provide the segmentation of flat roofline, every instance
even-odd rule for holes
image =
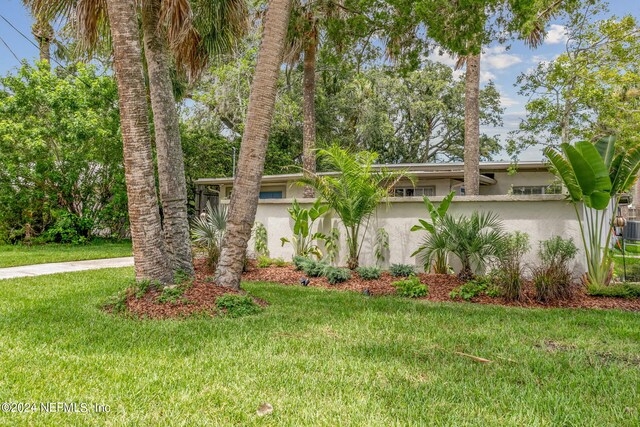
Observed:
[[[397,164],[383,164],[375,165],[376,168],[401,169],[407,169],[412,174],[417,177],[450,178],[459,178],[464,172],[464,163],[460,162],[454,163],[419,163]],[[500,171],[509,169],[513,164],[508,162],[485,162],[480,164],[481,172],[489,173],[496,170]],[[303,173],[294,173],[292,174],[270,175],[263,176],[262,181],[263,183],[288,181],[299,179]],[[219,178],[200,178],[195,181],[196,184],[205,185],[233,184],[234,177],[221,177]],[[518,162],[516,170],[547,170],[547,164],[543,162],[530,162]],[[327,176],[338,175],[338,172],[321,172],[319,175]],[[496,181],[491,178],[484,176],[486,184],[495,184]]]

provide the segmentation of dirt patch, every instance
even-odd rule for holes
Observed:
[[[640,298],[634,299],[629,299],[609,297],[596,297],[588,295],[583,287],[576,289],[571,298],[552,302],[544,303],[537,301],[535,297],[535,289],[532,282],[526,280],[523,290],[523,298],[519,301],[509,301],[502,297],[491,297],[483,294],[472,299],[472,303],[522,307],[528,307],[551,308],[555,307],[574,308],[616,309],[631,311],[640,311]],[[383,272],[380,278],[375,280],[363,280],[356,272],[352,272],[352,277],[345,282],[334,285],[329,284],[326,278],[310,278],[309,286],[338,290],[345,290],[363,293],[375,296],[396,294],[396,289],[392,283],[403,278],[393,277],[387,272]],[[290,265],[279,267],[273,266],[259,269],[252,264],[247,272],[243,274],[243,281],[259,281],[301,286],[300,279],[306,276],[303,272],[295,270],[294,266]],[[420,299],[442,302],[449,302],[454,301],[463,302],[460,298],[452,300],[449,295],[453,289],[464,283],[455,275],[419,274],[420,281],[429,286],[429,295]]]
[[[221,311],[217,309],[216,300],[220,297],[227,294],[246,295],[245,291],[237,291],[215,285],[212,280],[212,272],[208,270],[203,260],[195,260],[196,275],[190,284],[177,285],[185,288],[184,292],[171,301],[161,302],[162,291],[154,288],[150,288],[141,294],[133,288],[127,290],[123,303],[124,312],[135,317],[142,318],[162,319],[167,318],[183,318],[195,315],[217,316]],[[257,304],[264,307],[268,304],[263,300],[252,298]],[[111,312],[118,311],[114,305],[108,305],[107,310]]]

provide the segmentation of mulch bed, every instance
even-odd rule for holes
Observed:
[[[229,294],[246,295],[245,291],[235,291],[231,289],[217,286],[211,280],[213,272],[208,269],[203,259],[195,259],[196,276],[191,285],[184,292],[181,299],[175,302],[168,302],[162,303],[157,300],[163,292],[153,288],[148,290],[145,294],[138,298],[132,290],[128,290],[127,296],[125,301],[126,313],[135,317],[155,319],[178,318],[184,318],[198,314],[213,316],[219,314],[216,305],[216,299],[222,295]],[[266,302],[257,298],[253,298],[255,302],[261,306],[267,306]]]
[[[508,306],[550,308],[555,307],[578,308],[617,309],[632,311],[640,311],[640,298],[630,299],[607,297],[596,297],[586,294],[586,290],[581,287],[576,289],[572,298],[543,304],[535,299],[535,289],[532,282],[525,282],[522,301],[509,301],[502,297],[490,297],[486,295],[481,295],[471,299],[472,303],[499,305]],[[325,277],[310,278],[309,286],[318,287],[329,289],[353,291],[363,293],[367,290],[370,295],[375,296],[396,294],[396,288],[391,284],[404,278],[391,276],[388,272],[383,272],[378,280],[363,280],[356,272],[352,272],[352,278],[345,282],[334,285],[329,284]],[[258,281],[279,283],[285,285],[295,285],[300,286],[300,279],[305,276],[303,272],[295,270],[294,266],[288,265],[281,267],[272,266],[265,268],[250,267],[249,271],[243,274],[242,281]],[[429,289],[429,295],[418,299],[441,302],[451,302],[450,291],[464,283],[456,275],[428,274],[419,274],[420,281],[428,285]],[[454,301],[465,302],[458,298]]]
[[[213,316],[219,314],[216,305],[216,298],[226,294],[246,295],[245,291],[237,291],[217,286],[212,282],[212,273],[202,259],[195,260],[196,276],[191,284],[177,301],[161,303],[157,300],[163,292],[152,288],[138,298],[132,289],[128,290],[124,303],[127,314],[140,318],[164,319],[169,318],[183,318],[198,314]],[[481,295],[470,299],[472,303],[508,306],[549,308],[554,307],[608,309],[618,309],[632,311],[640,311],[640,298],[630,299],[607,297],[594,297],[586,294],[584,287],[576,289],[572,298],[550,303],[541,303],[535,299],[535,291],[532,282],[525,282],[523,297],[520,301],[509,301],[502,297],[492,297]],[[380,278],[375,280],[363,280],[356,272],[352,272],[352,278],[340,284],[332,285],[324,277],[310,278],[309,286],[328,289],[366,293],[372,296],[395,295],[396,289],[391,283],[404,278],[391,276],[388,272],[383,272]],[[287,285],[301,286],[300,279],[305,276],[303,272],[295,270],[293,266],[258,268],[251,264],[242,277],[243,281],[272,282]],[[418,299],[439,302],[451,302],[450,291],[464,283],[456,275],[426,274],[419,274],[420,281],[429,286],[429,295]],[[267,302],[254,298],[259,305],[266,306]],[[456,302],[466,302],[457,297]],[[106,309],[112,312],[112,307]]]

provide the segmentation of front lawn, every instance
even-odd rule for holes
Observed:
[[[133,269],[112,269],[0,281],[0,402],[74,402],[110,405],[110,413],[0,413],[1,425],[399,425],[525,425],[636,426],[640,421],[640,315],[630,312],[557,309],[524,309],[454,303],[419,302],[393,297],[366,297],[357,293],[247,282],[244,288],[271,304],[260,314],[239,318],[191,318],[187,320],[134,320],[113,316],[100,310],[100,303],[129,285]],[[274,414],[259,419],[255,413],[262,401],[274,405]],[[481,364],[456,352],[479,356],[494,361]]]
[[[82,245],[58,244],[34,245],[35,246],[18,245],[0,245],[0,268],[36,264],[97,259],[123,257],[132,256],[131,241],[115,242],[106,242],[98,241]]]

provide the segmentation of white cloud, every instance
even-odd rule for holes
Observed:
[[[429,55],[429,59],[446,65],[452,67],[456,66],[456,59],[452,56],[446,53],[445,52],[441,53],[436,49],[433,53]]]
[[[501,70],[522,62],[522,59],[517,55],[506,53],[506,48],[503,46],[498,46],[485,49],[481,58],[481,66],[483,66],[487,69],[496,69]]]
[[[567,41],[568,37],[565,26],[556,24],[552,24],[547,34],[545,39],[545,43],[550,44],[556,44],[563,43]]]
[[[500,100],[502,106],[508,108],[520,104],[518,101],[506,95],[501,95]]]
[[[480,75],[480,81],[483,83],[485,83],[491,80],[495,80],[497,77],[495,74],[489,71],[485,71],[481,70]]]

